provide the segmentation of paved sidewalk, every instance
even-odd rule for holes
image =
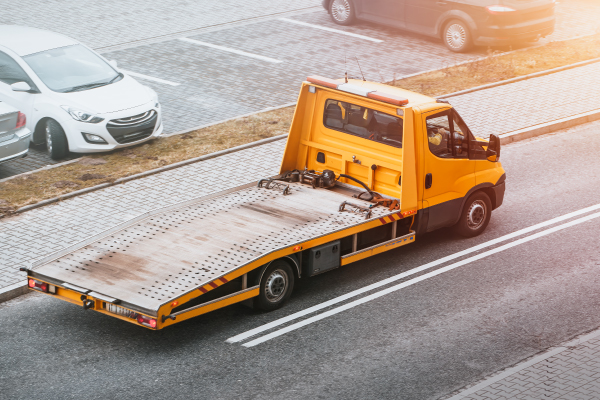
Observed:
[[[497,373],[445,400],[509,400],[513,399],[526,400],[556,399],[565,400],[595,400],[600,398],[600,330],[596,330],[545,352],[504,371]]]
[[[0,290],[24,280],[24,274],[17,269],[36,259],[121,223],[149,210],[206,195],[253,181],[277,173],[285,143],[281,140],[190,165],[86,194],[8,218],[0,220]],[[593,90],[600,85],[600,62],[583,67],[450,98],[477,136],[488,137],[490,133],[504,133],[600,108],[600,98],[593,96]]]

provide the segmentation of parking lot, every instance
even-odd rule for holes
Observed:
[[[0,17],[0,23],[24,24],[65,33],[91,46],[109,60],[116,60],[121,68],[157,92],[161,101],[166,135],[294,102],[296,98],[298,83],[308,75],[315,74],[337,78],[347,72],[355,78],[364,75],[367,80],[387,81],[407,75],[443,67],[485,55],[487,49],[480,48],[468,54],[455,54],[446,49],[439,40],[365,23],[342,28],[332,22],[318,0],[300,1],[289,4],[273,0],[260,5],[239,7],[232,1],[221,2],[217,5],[205,1],[183,6],[171,1],[150,6],[138,14],[118,14],[107,5],[80,3],[75,11],[97,12],[101,17],[90,25],[76,22],[77,12],[53,6],[50,10],[26,0],[24,8],[28,17]],[[557,31],[550,37],[542,39],[540,43],[594,33],[598,25],[589,7],[600,8],[598,4],[584,0],[569,0],[561,3],[557,10]],[[0,179],[55,163],[45,155],[43,148],[31,148],[29,157],[0,166]],[[50,23],[62,11],[64,21],[60,24]]]

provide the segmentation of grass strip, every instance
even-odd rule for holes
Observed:
[[[160,167],[258,140],[287,133],[289,129],[294,110],[293,106],[241,118],[180,135],[160,138],[144,144],[100,155],[87,156],[74,163],[26,175],[0,183],[0,213],[7,215],[21,207],[68,193]],[[438,96],[475,87],[600,57],[600,34],[567,41],[556,42],[507,54],[491,54],[486,58],[469,63],[449,67],[444,69],[394,81],[389,84],[431,96]]]

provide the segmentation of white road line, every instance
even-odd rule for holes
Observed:
[[[230,343],[236,343],[258,334],[320,310],[365,293],[406,277],[434,267],[463,256],[491,246],[517,237],[571,218],[593,211],[600,209],[600,204],[589,207],[560,216],[489,241],[431,262],[416,268],[380,281],[327,301],[290,315],[271,322],[225,340]]]
[[[477,255],[444,267],[391,287],[341,306],[309,318],[255,339],[243,344],[244,347],[252,347],[305,326],[363,304],[417,283],[452,270],[462,266],[503,251],[528,242],[591,220],[600,217],[600,213],[595,213],[554,227],[534,234]]]
[[[600,213],[596,213],[584,217],[537,233],[485,252],[420,276],[405,282],[398,284],[365,297],[291,325],[243,344],[244,347],[252,347],[269,340],[318,321],[391,293],[425,280],[473,262],[514,247],[562,230],[600,217]]]
[[[165,84],[172,86],[179,86],[180,84],[178,83],[162,79],[146,75],[125,70],[121,69],[119,69],[120,71],[129,75],[135,77],[160,83]]]
[[[282,61],[275,59],[255,54],[246,52],[239,50],[221,46],[209,43],[187,38],[179,38],[179,40],[183,41],[197,45],[208,47],[232,53],[249,57],[269,62],[274,63],[282,63]]]
[[[377,39],[362,35],[335,29],[313,24],[308,23],[296,20],[285,18],[279,18],[279,20],[300,25],[314,28],[335,33],[341,34],[377,43],[381,43],[385,41]]]

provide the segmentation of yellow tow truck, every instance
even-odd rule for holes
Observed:
[[[302,85],[279,174],[225,191],[149,212],[114,228],[36,261],[26,270],[29,288],[92,310],[152,329],[157,330],[238,302],[252,303],[256,308],[269,311],[279,307],[291,296],[295,279],[316,275],[414,242],[417,236],[435,229],[452,226],[458,234],[469,237],[480,234],[487,226],[493,210],[502,204],[505,187],[505,173],[499,161],[501,141],[493,135],[487,140],[475,137],[453,107],[447,102],[386,85],[357,80],[335,80],[311,75]]]

